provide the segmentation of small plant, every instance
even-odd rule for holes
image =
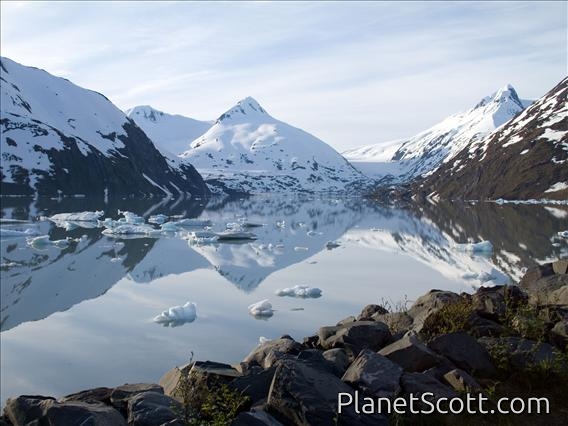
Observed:
[[[464,299],[444,305],[441,309],[427,317],[425,321],[422,331],[424,334],[432,336],[451,333],[467,329],[473,313],[474,313],[474,309],[471,303]]]

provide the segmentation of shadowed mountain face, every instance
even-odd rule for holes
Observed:
[[[244,293],[254,293],[269,276],[326,251],[327,241],[336,241],[345,253],[363,249],[368,253],[395,253],[415,259],[449,279],[469,287],[506,282],[520,278],[523,268],[568,254],[568,241],[557,234],[568,228],[568,207],[502,206],[483,203],[473,205],[465,203],[415,204],[402,209],[371,203],[361,199],[323,199],[304,197],[252,197],[247,199],[210,203],[206,208],[199,202],[160,202],[151,204],[149,200],[122,200],[113,205],[94,200],[64,199],[60,201],[41,199],[27,204],[21,199],[7,199],[2,205],[2,230],[32,230],[53,240],[69,239],[69,246],[35,248],[28,245],[26,237],[1,237],[1,313],[2,331],[13,328],[23,322],[39,320],[86,300],[100,297],[122,279],[149,285],[166,276],[186,274],[201,269],[212,269]],[[262,226],[251,228],[258,240],[229,244],[213,243],[191,244],[187,239],[194,227],[151,237],[140,235],[106,237],[97,223],[83,224],[69,232],[49,221],[34,220],[40,216],[87,209],[105,210],[105,217],[118,218],[117,209],[130,210],[146,218],[161,213],[174,220],[184,216],[211,220],[214,231],[221,231],[229,224],[246,222]],[[460,244],[490,240],[495,250],[492,254],[476,254],[463,249]],[[375,280],[381,274],[369,266]],[[374,262],[372,256],[368,260],[371,266]]]
[[[414,190],[424,195],[438,196],[443,199],[529,199],[533,198],[568,199],[568,77],[549,92],[508,123],[483,139],[474,141],[457,155],[425,180],[416,182]]]
[[[121,197],[126,195],[145,196],[208,196],[209,192],[201,177],[190,164],[179,159],[162,155],[142,130],[101,94],[81,88],[64,79],[53,76],[42,70],[23,66],[6,58],[1,58],[1,143],[2,153],[0,170],[2,195],[27,195],[36,193],[40,195],[51,196],[80,194],[97,197]]]

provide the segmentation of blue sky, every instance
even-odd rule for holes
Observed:
[[[453,113],[467,109],[508,82],[513,84],[522,98],[538,98],[567,75],[567,2],[277,2],[192,2],[2,2],[1,7],[1,54],[26,65],[39,67],[83,86],[103,93],[122,109],[146,103],[164,111],[202,119],[214,119],[240,99],[253,95],[273,116],[314,134],[339,150],[411,136]]]

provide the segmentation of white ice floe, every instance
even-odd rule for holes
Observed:
[[[67,221],[82,222],[96,222],[104,215],[104,211],[86,211],[82,212],[61,213],[50,216],[48,219],[54,222],[63,222]]]
[[[129,211],[124,211],[118,210],[118,214],[123,216],[123,218],[118,219],[119,224],[120,223],[133,224],[143,224],[144,222],[144,218],[133,213]]]
[[[299,246],[295,246],[297,247],[294,247],[294,251],[298,252],[303,251],[307,251],[310,249],[307,247]]]
[[[192,322],[196,319],[196,304],[192,302],[188,302],[182,306],[176,306],[172,307],[153,318],[154,322],[167,326],[173,327]]]
[[[249,313],[255,317],[265,318],[273,316],[274,311],[271,304],[267,298],[263,300],[255,303],[248,306]]]
[[[201,231],[196,231],[192,232],[186,237],[189,241],[189,243],[211,243],[217,241],[217,233],[207,230],[203,230]]]
[[[306,286],[297,285],[293,287],[281,289],[276,291],[276,295],[280,296],[280,297],[284,296],[304,298],[317,298],[321,297],[322,290],[318,288]]]
[[[27,239],[27,245],[31,247],[39,250],[44,249],[51,246],[61,249],[68,247],[69,243],[68,239],[58,240],[49,240],[49,235],[45,235]]]
[[[103,234],[111,236],[122,235],[155,235],[160,233],[162,231],[157,230],[152,227],[148,225],[140,225],[124,224],[113,227],[109,227],[102,231]]]
[[[559,236],[564,238],[568,238],[568,230],[564,231],[557,232]]]
[[[154,215],[149,217],[148,219],[148,223],[151,223],[155,224],[160,225],[164,223],[168,220],[168,216],[161,214],[157,214],[159,215]]]
[[[12,229],[0,228],[0,238],[23,237],[28,237],[38,235],[38,231],[32,228],[28,228],[24,230],[16,230]]]
[[[332,249],[340,247],[340,244],[338,242],[334,241],[328,241],[325,246],[327,250],[332,250]]]
[[[180,230],[180,227],[174,222],[166,222],[161,225],[160,230],[163,232],[176,232]]]
[[[568,189],[568,182],[557,182],[544,192],[547,193],[557,192],[563,190]]]
[[[458,244],[456,246],[459,250],[473,253],[486,254],[491,254],[493,250],[493,244],[489,241],[480,241],[482,242],[474,243]]]

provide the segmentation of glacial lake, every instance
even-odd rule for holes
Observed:
[[[568,240],[557,233],[568,229],[568,207],[560,206],[448,203],[412,205],[400,209],[357,198],[344,199],[311,197],[260,196],[230,201],[121,200],[110,204],[91,199],[35,200],[2,198],[2,229],[49,235],[50,240],[70,239],[67,247],[30,247],[25,236],[1,238],[1,405],[9,397],[21,394],[63,395],[88,388],[138,382],[157,382],[166,371],[191,359],[239,363],[258,342],[260,337],[275,338],[287,333],[299,340],[350,315],[357,315],[365,304],[386,302],[394,306],[411,302],[432,288],[471,292],[476,286],[519,279],[526,267],[568,255]],[[227,223],[250,222],[264,225],[250,229],[259,239],[238,243],[193,243],[187,240],[190,228],[151,237],[132,236],[124,237],[106,236],[96,224],[61,227],[50,221],[38,218],[66,212],[105,210],[105,217],[117,219],[119,208],[147,218],[160,213],[172,217],[209,219],[215,232],[225,229]],[[157,324],[152,319],[166,309],[190,301],[197,304],[197,319],[174,328]],[[303,284],[323,290],[320,298],[278,297],[276,290]],[[248,305],[269,298],[275,311],[271,318],[258,319],[248,314]],[[490,241],[494,248],[493,253],[477,253],[460,244]],[[338,242],[337,248],[325,248],[328,241]]]

